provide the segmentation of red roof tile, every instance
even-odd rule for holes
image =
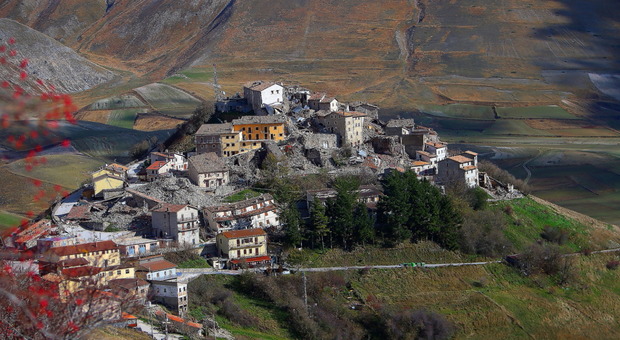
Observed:
[[[148,167],[147,166],[147,170],[157,170],[163,167],[168,163],[164,161],[156,161]]]
[[[89,219],[90,207],[89,205],[74,205],[69,212],[65,218],[67,220],[74,220]]]
[[[456,155],[458,156],[454,156],[447,158],[455,162],[462,163],[472,162],[473,160],[464,156],[460,155]]]
[[[166,260],[157,260],[159,261],[154,261],[140,264],[140,267],[142,267],[152,272],[158,271],[175,268],[177,267],[177,265],[173,263]]]
[[[69,267],[84,266],[89,264],[88,260],[84,258],[75,258],[73,259],[69,259],[61,261],[58,262],[58,266],[61,267]]]
[[[244,259],[246,263],[256,262],[269,261],[272,259],[268,256],[260,256],[258,257],[253,257],[238,259],[231,260],[231,263],[236,264],[241,263]]]
[[[97,274],[102,271],[102,268],[97,267],[85,266],[81,266],[83,267],[78,267],[62,269],[61,274],[66,277],[69,278],[76,278],[96,275]]]
[[[266,235],[266,233],[263,229],[257,228],[253,228],[255,229],[250,229],[238,230],[223,232],[222,235],[228,239],[235,238],[245,237],[256,236]]]
[[[63,256],[79,254],[90,253],[98,251],[113,250],[118,250],[117,245],[113,241],[107,240],[109,241],[105,241],[90,243],[52,248],[48,251],[59,256]]]

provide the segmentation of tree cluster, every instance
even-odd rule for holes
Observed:
[[[384,189],[384,195],[378,203],[378,227],[387,243],[392,245],[409,239],[415,241],[426,239],[433,241],[447,249],[454,249],[458,248],[459,229],[462,222],[462,216],[450,197],[442,194],[439,188],[424,180],[419,181],[415,173],[408,171],[404,173],[394,172],[386,177],[383,183]]]

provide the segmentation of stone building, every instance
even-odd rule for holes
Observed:
[[[479,175],[477,165],[477,154],[471,151],[466,152],[455,156],[449,157],[440,162],[438,168],[438,179],[441,183],[446,184],[455,181],[464,183],[468,188],[476,188],[479,184]]]
[[[257,115],[263,108],[267,107],[281,106],[284,102],[284,86],[270,82],[256,81],[245,84],[243,89],[245,98],[254,111]]]
[[[218,187],[226,185],[229,183],[229,170],[224,160],[219,157],[214,153],[204,153],[191,157],[189,161],[188,173],[191,180],[194,184],[207,189],[214,190]]]
[[[242,132],[244,141],[254,141],[267,140],[282,141],[286,136],[285,128],[286,122],[286,116],[277,115],[279,116],[244,116],[238,119],[232,121],[233,130]]]
[[[342,111],[333,112],[323,115],[318,115],[317,118],[319,123],[326,129],[331,132],[339,135],[341,139],[341,144],[345,146],[358,146],[364,143],[364,138],[363,134],[364,128],[364,120],[365,114],[353,111],[346,112]]]
[[[179,205],[162,203],[151,210],[152,218],[152,227],[154,236],[158,238],[168,238],[172,239],[180,244],[194,245],[199,244],[199,235],[198,231],[200,224],[198,210],[190,205]]]

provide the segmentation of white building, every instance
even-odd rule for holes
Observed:
[[[188,170],[191,181],[196,185],[213,190],[220,186],[227,185],[229,182],[229,171],[227,166],[223,159],[217,156],[215,153],[210,152],[208,153],[200,154],[190,158]]]
[[[429,153],[437,156],[437,162],[441,161],[447,157],[447,144],[438,142],[426,142],[424,145],[424,150]]]
[[[141,259],[139,264],[136,268],[136,277],[146,280],[150,281],[155,280],[166,280],[170,279],[177,278],[177,265],[164,259],[162,255],[157,255]]]
[[[118,239],[117,238],[114,242],[118,245],[120,250],[121,256],[126,257],[134,257],[141,256],[152,253],[159,249],[159,245],[157,240],[145,238],[137,236],[124,238]]]
[[[234,203],[217,206],[208,207],[204,209],[205,218],[208,222],[210,229],[217,233],[233,230],[255,228],[261,228],[278,227],[280,226],[278,211],[272,196],[268,194],[263,194],[258,197]]]
[[[468,151],[460,155],[449,157],[439,163],[438,174],[438,180],[445,184],[454,181],[463,182],[470,188],[474,188],[479,185],[479,181],[477,163],[477,154],[470,151]]]
[[[171,164],[170,162],[160,161],[156,161],[146,168],[147,174],[147,181],[151,182],[153,181],[161,175],[169,172],[172,168]]]
[[[172,280],[160,281],[152,281],[150,293],[154,302],[160,303],[176,311],[180,317],[184,317],[187,312],[188,302],[187,283],[178,281],[177,279],[170,279]]]
[[[171,152],[152,152],[150,155],[150,160],[152,164],[158,161],[162,161],[168,163],[169,163],[171,170],[183,171],[187,170],[188,163],[186,158],[182,154]]]
[[[342,145],[351,146],[358,146],[364,143],[363,132],[365,114],[353,111],[344,112],[340,111],[317,116],[319,123],[322,124],[325,129],[340,136]]]
[[[266,106],[272,106],[282,105],[284,101],[284,86],[269,82],[257,81],[255,82],[250,82],[244,86],[244,96],[249,104],[251,105],[255,113],[257,113]]]
[[[198,230],[200,226],[199,218],[197,209],[188,205],[178,205],[162,203],[151,210],[152,216],[152,225],[153,233],[156,238],[168,238],[172,239],[180,244],[187,244],[192,245],[199,244],[199,235]]]

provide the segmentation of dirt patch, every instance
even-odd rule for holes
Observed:
[[[576,120],[564,120],[542,119],[531,119],[524,121],[527,125],[535,129],[544,130],[572,129],[586,128],[590,129],[597,128],[603,128],[599,126],[593,126],[591,122]]]
[[[138,115],[134,125],[134,129],[142,131],[151,131],[164,130],[176,128],[178,124],[182,124],[184,120],[167,117],[156,113],[144,113]]]
[[[98,110],[96,111],[84,111],[78,112],[75,116],[76,119],[86,121],[94,122],[98,123],[107,124],[111,111],[109,110]]]

